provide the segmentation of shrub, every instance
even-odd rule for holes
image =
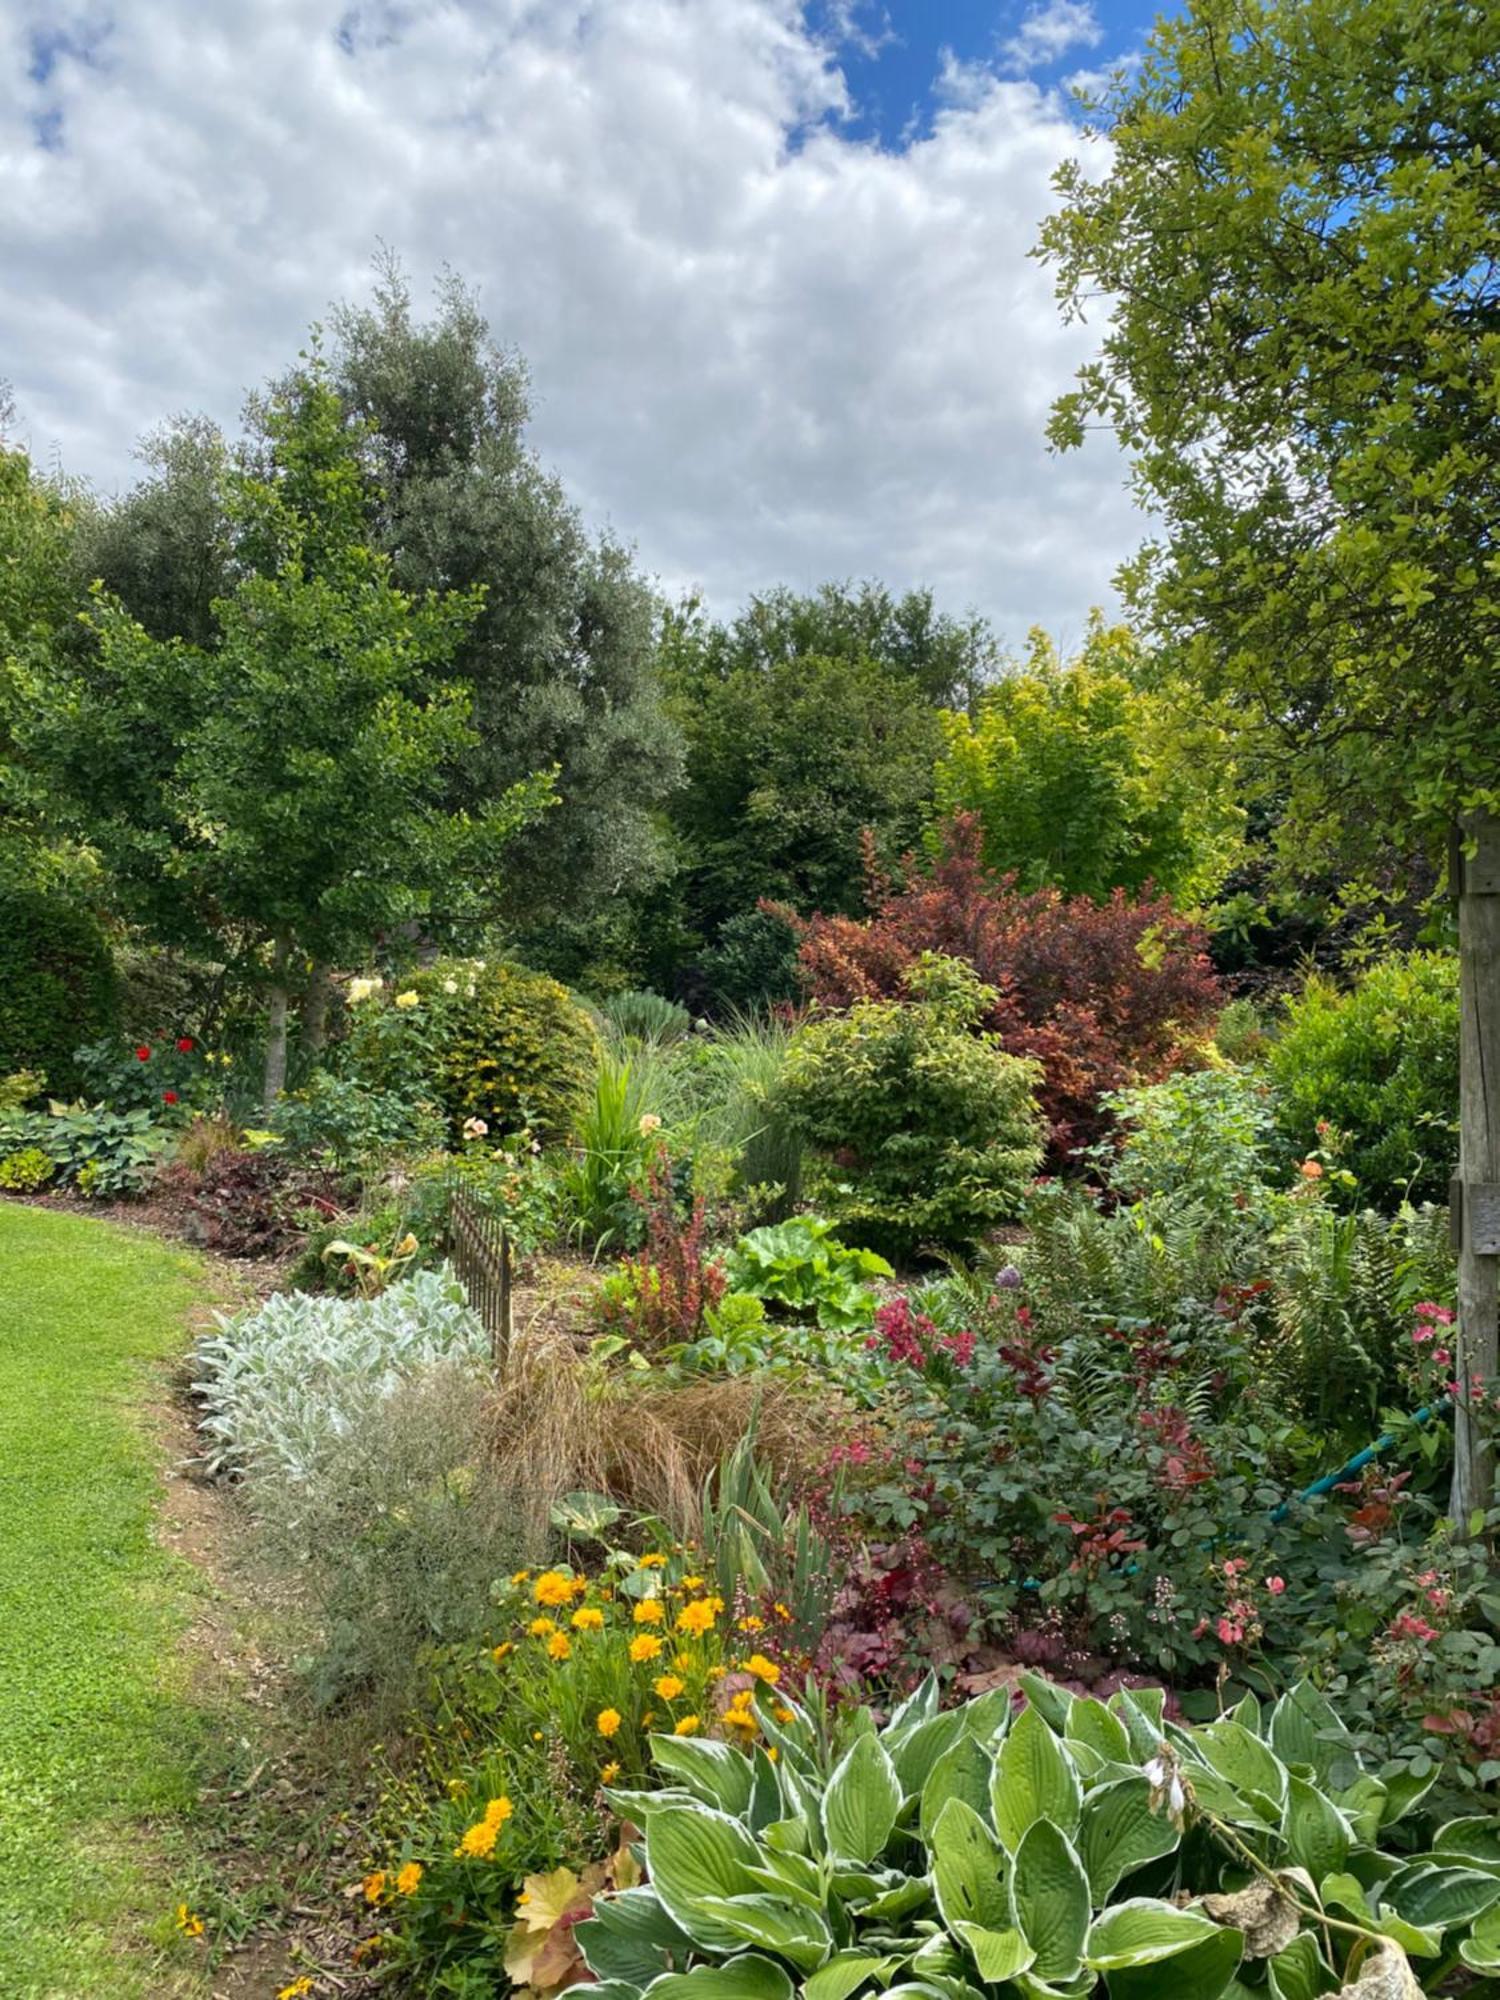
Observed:
[[[1179,1073],[1158,1083],[1107,1094],[1102,1101],[1120,1129],[1118,1145],[1100,1149],[1111,1187],[1123,1195],[1186,1196],[1220,1212],[1263,1195],[1267,1186],[1273,1118],[1270,1091],[1262,1079],[1242,1071],[1225,1069]]]
[[[16,1193],[30,1193],[38,1191],[52,1179],[55,1171],[54,1161],[42,1148],[32,1145],[0,1157],[0,1189]]]
[[[692,1199],[685,1215],[680,1212],[669,1160],[660,1152],[647,1164],[644,1188],[636,1192],[636,1204],[642,1216],[644,1239],[641,1250],[601,1288],[600,1322],[647,1352],[696,1339],[707,1311],[718,1303],[725,1290],[724,1267],[706,1254],[706,1202],[700,1194]]]
[[[626,991],[611,995],[600,1003],[598,1011],[608,1028],[620,1039],[656,1042],[672,1042],[680,1040],[692,1030],[692,1017],[683,1007],[655,993],[647,991]]]
[[[847,1247],[836,1239],[834,1225],[816,1216],[799,1215],[786,1222],[754,1229],[736,1244],[724,1262],[730,1291],[774,1303],[794,1318],[811,1320],[821,1327],[839,1332],[869,1326],[874,1320],[877,1298],[870,1280],[892,1277],[891,1266],[872,1251]]]
[[[368,981],[350,985],[353,1020],[349,1054],[354,1072],[369,1088],[415,1095],[430,1091],[445,1111],[453,1139],[461,1139],[467,1122],[480,1120],[494,1138],[529,1126],[548,1143],[568,1139],[582,1111],[599,1056],[598,1041],[590,1016],[557,981],[508,962],[444,960],[399,980],[388,990]]]
[[[649,1737],[660,1788],[605,1788],[616,1810],[644,1828],[643,1876],[611,1886],[601,1869],[591,1891],[575,1878],[538,1913],[521,1906],[507,1961],[529,1968],[534,1990],[581,1977],[575,1952],[612,2000],[688,1990],[789,2000],[798,1992],[845,1994],[873,1983],[897,1993],[959,1996],[992,1988],[1125,2000],[1170,1994],[1213,2000],[1268,1964],[1274,1992],[1396,1995],[1443,1991],[1457,1956],[1482,1973],[1500,1964],[1499,1884],[1483,1824],[1462,1820],[1438,1833],[1430,1852],[1408,1856],[1396,1828],[1412,1802],[1365,1770],[1329,1703],[1304,1683],[1265,1711],[1252,1700],[1201,1729],[1168,1721],[1160,1689],[1080,1699],[1029,1673],[1019,1715],[1005,1687],[941,1714],[933,1675],[886,1721],[851,1705],[830,1737],[810,1709],[747,1676],[746,1727],[724,1720],[708,1743],[658,1730]],[[447,1850],[431,1903],[417,1886],[422,1916],[461,1903],[463,1931],[485,1934],[499,1927],[485,1884],[515,1868],[465,1856],[459,1884],[452,1883]],[[499,1814],[508,1859],[526,1828]],[[740,1749],[764,1737],[777,1756]]]
[[[317,1071],[299,1090],[279,1100],[269,1121],[290,1154],[307,1156],[336,1169],[375,1168],[392,1154],[404,1151],[429,1151],[441,1146],[445,1125],[434,1104],[401,1091],[376,1090]]]
[[[821,1006],[846,1008],[863,999],[893,998],[924,952],[965,960],[993,992],[983,1020],[1008,1053],[1039,1059],[1043,1073],[1038,1093],[1059,1157],[1097,1137],[1105,1124],[1099,1103],[1102,1093],[1168,1074],[1211,1020],[1222,1000],[1200,930],[1162,897],[1115,894],[1102,905],[1047,889],[1025,894],[981,862],[979,829],[971,816],[958,815],[945,829],[938,858],[898,886],[880,874],[867,851],[869,917],[797,920],[804,977]]]
[[[48,1089],[57,1097],[69,1097],[83,1086],[73,1055],[77,1046],[112,1031],[116,1023],[117,989],[111,953],[99,925],[86,909],[61,897],[11,881],[0,881],[0,1074],[31,1067],[44,1073]]]
[[[10,1113],[3,1118],[5,1139],[19,1149],[43,1152],[55,1169],[57,1177],[88,1198],[113,1198],[137,1194],[149,1183],[172,1142],[172,1134],[143,1109],[118,1112],[102,1107],[79,1103],[55,1106],[47,1113]]]
[[[998,998],[961,962],[925,955],[902,976],[902,999],[856,1001],[845,1014],[809,1022],[794,1038],[786,1062],[788,1107],[823,1160],[817,1195],[832,1217],[856,1238],[901,1254],[931,1247],[970,1245],[995,1223],[1013,1217],[1042,1155],[1041,1130],[1033,1094],[1040,1065],[1004,1053],[998,1037],[979,1028]]]
[[[786,917],[773,911],[757,909],[732,913],[720,927],[716,942],[702,953],[701,971],[719,1008],[735,1010],[772,1007],[793,1001],[798,991],[798,934]]]
[[[153,1194],[181,1207],[183,1234],[204,1248],[229,1258],[278,1257],[297,1241],[309,1219],[331,1224],[342,1206],[343,1184],[337,1176],[295,1164],[272,1150],[251,1151],[215,1144],[213,1130],[203,1137],[208,1150],[199,1165],[183,1157],[160,1169]]]
[[[1456,957],[1439,953],[1411,953],[1379,962],[1344,991],[1320,974],[1310,977],[1300,995],[1288,1000],[1285,1019],[1268,1053],[1280,1133],[1294,1159],[1318,1149],[1328,1125],[1339,1135],[1340,1160],[1356,1175],[1361,1200],[1390,1206],[1404,1197],[1443,1201],[1457,1152],[1458,1062],[1458,974]]]

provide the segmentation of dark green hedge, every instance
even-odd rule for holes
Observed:
[[[75,1048],[116,1030],[118,1004],[116,978],[110,948],[94,916],[76,903],[32,887],[0,881],[0,1076],[24,1069],[41,1071],[51,1094],[68,1098],[81,1087],[73,1059]]]

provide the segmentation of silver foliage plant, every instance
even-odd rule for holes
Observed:
[[[487,1336],[456,1278],[446,1266],[439,1272],[416,1272],[369,1300],[292,1293],[275,1295],[254,1311],[230,1317],[217,1315],[217,1329],[200,1340],[195,1351],[194,1390],[201,1400],[200,1426],[205,1442],[203,1460],[210,1472],[305,1485],[313,1482],[347,1437],[410,1381],[440,1364],[483,1365],[488,1353]]]

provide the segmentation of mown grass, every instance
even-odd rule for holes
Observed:
[[[167,1895],[149,1824],[189,1805],[200,1722],[174,1651],[193,1574],[152,1539],[158,1460],[143,1410],[162,1382],[161,1365],[179,1351],[203,1266],[183,1250],[88,1219],[0,1203],[0,1992],[9,2000],[124,2000],[199,1990],[183,1954],[151,1946],[171,1939]]]

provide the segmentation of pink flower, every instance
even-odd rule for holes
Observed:
[[[1226,1616],[1221,1616],[1218,1620],[1215,1629],[1220,1640],[1225,1646],[1237,1643],[1243,1639],[1243,1627],[1234,1623]]]
[[[1396,1639],[1409,1638],[1423,1643],[1438,1639],[1440,1633],[1419,1615],[1404,1612],[1391,1622],[1387,1630],[1387,1635]]]
[[[1445,1347],[1438,1347],[1433,1350],[1432,1359],[1436,1365],[1445,1367],[1450,1365],[1452,1358],[1450,1350]]]
[[[1423,1301],[1416,1304],[1413,1308],[1414,1315],[1419,1319],[1427,1320],[1446,1325],[1453,1324],[1455,1316],[1453,1310],[1432,1301]]]
[[[1284,1578],[1279,1575],[1272,1575],[1265,1578],[1265,1587],[1272,1596],[1279,1596],[1284,1593],[1286,1586]]]

